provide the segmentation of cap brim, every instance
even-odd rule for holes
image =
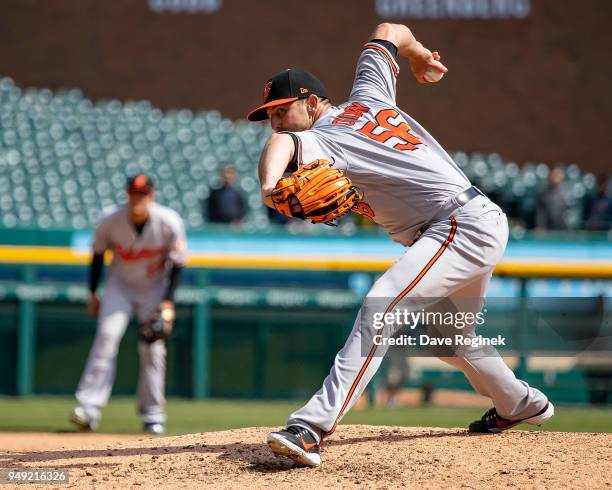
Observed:
[[[273,100],[258,107],[252,111],[246,116],[249,121],[262,121],[268,119],[267,108],[273,107],[281,105],[298,100],[298,97],[294,97],[290,98]]]
[[[136,188],[128,187],[127,190],[128,194],[136,193],[139,194],[146,194],[144,195],[150,194],[153,192],[153,188],[149,187],[143,188]]]

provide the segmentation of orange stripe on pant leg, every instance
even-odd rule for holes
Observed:
[[[385,311],[387,313],[398,304],[401,299],[407,295],[422,279],[440,257],[447,247],[453,240],[457,227],[455,218],[451,216],[451,230],[448,237],[435,254],[416,277],[392,302]],[[335,430],[339,420],[341,418],[366,370],[369,365],[378,346],[374,343],[371,348],[365,361],[350,389],[346,399],[336,419],[332,428],[327,433],[323,434],[322,439],[331,435]],[[383,327],[376,332],[378,333]]]

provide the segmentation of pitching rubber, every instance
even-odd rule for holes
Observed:
[[[321,464],[320,454],[314,453],[309,453],[287,440],[278,434],[270,433],[267,437],[267,442],[274,454],[288,457],[301,464],[307,466],[315,467]]]

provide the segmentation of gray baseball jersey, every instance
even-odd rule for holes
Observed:
[[[438,210],[456,194],[471,186],[468,179],[434,138],[416,121],[396,106],[396,78],[400,69],[387,49],[380,44],[367,43],[357,63],[356,75],[349,101],[326,111],[309,130],[293,133],[298,138],[297,159],[299,164],[322,158],[331,160],[336,167],[346,172],[352,182],[364,192],[364,201],[357,210],[369,216],[388,231],[392,239],[409,246],[420,227],[431,220]]]
[[[183,264],[185,260],[185,231],[183,221],[177,213],[169,208],[153,203],[150,208],[150,216],[141,234],[138,234],[129,220],[126,206],[113,208],[106,213],[100,221],[96,229],[93,246],[94,252],[100,254],[107,250],[113,250],[113,259],[110,268],[110,276],[117,279],[131,290],[140,291],[156,287],[165,280],[167,268],[174,264]]]

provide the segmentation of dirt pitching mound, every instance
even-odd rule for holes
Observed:
[[[298,467],[290,459],[273,457],[264,441],[269,428],[253,428],[170,437],[119,436],[88,434],[0,434],[0,467],[39,469],[69,469],[71,488],[201,488],[210,485],[216,488],[273,487],[281,488],[346,487],[365,487],[394,488],[399,486],[471,488],[507,487],[602,488],[612,485],[612,434],[510,431],[500,435],[470,435],[463,429],[414,428],[373,426],[341,426],[322,450],[323,465],[315,469]],[[54,438],[57,444],[51,450],[50,443]]]

